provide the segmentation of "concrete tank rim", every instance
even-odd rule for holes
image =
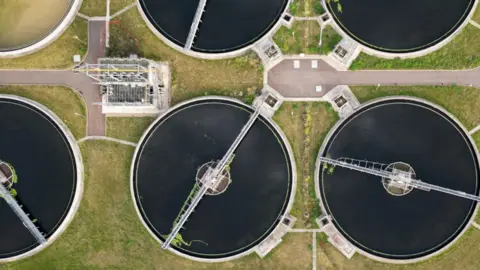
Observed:
[[[422,262],[444,253],[456,243],[471,228],[480,207],[479,204],[476,204],[473,212],[468,222],[460,232],[460,233],[444,246],[437,250],[429,254],[417,258],[407,259],[391,259],[372,254],[361,249],[347,240],[353,247],[355,251],[368,258],[379,262],[395,264],[410,264]],[[468,141],[474,149],[474,154],[477,160],[477,171],[480,166],[480,153],[471,135],[462,123],[451,113],[444,108],[426,99],[411,96],[401,95],[393,95],[373,99],[366,102],[356,109],[354,113],[363,108],[384,101],[403,100],[408,101],[419,102],[438,110],[454,121],[468,139]],[[320,176],[321,163],[318,157],[324,152],[329,140],[335,132],[349,117],[343,119],[339,119],[326,135],[319,150],[315,164],[315,176],[314,174],[315,192],[323,213],[327,213],[320,191]],[[339,234],[343,236],[333,222],[331,224]]]
[[[237,99],[229,97],[219,96],[211,95],[213,96],[206,96],[193,98],[182,102],[180,102],[173,106],[166,112],[159,116],[150,125],[143,133],[139,141],[132,157],[132,162],[130,168],[130,193],[135,211],[143,226],[148,232],[160,245],[164,242],[154,234],[145,221],[140,211],[135,194],[134,184],[135,162],[138,156],[141,144],[146,138],[149,133],[155,126],[169,112],[177,109],[183,106],[200,101],[212,100],[215,101],[227,101],[251,108],[253,107]],[[292,182],[290,195],[288,199],[288,203],[283,214],[286,217],[293,207],[297,183],[296,166],[292,148],[286,136],[277,124],[271,119],[264,116],[262,120],[267,121],[275,130],[282,139],[288,153],[291,165],[291,176]],[[171,247],[168,248],[169,251],[179,256],[193,261],[209,263],[214,263],[231,261],[246,256],[255,252],[258,245],[262,243],[261,242],[245,251],[234,255],[221,258],[203,258],[186,254]],[[264,239],[268,238],[271,235],[281,226],[282,222],[278,222],[272,231]]]
[[[0,51],[0,58],[15,58],[31,54],[36,52],[46,47],[52,43],[60,37],[69,27],[76,17],[82,5],[83,0],[70,0],[70,6],[68,11],[55,27],[49,31],[45,36],[27,45],[18,47],[19,48],[8,49],[4,51]]]
[[[347,37],[355,42],[361,49],[361,51],[369,55],[381,58],[390,59],[398,58],[405,59],[415,58],[424,56],[439,50],[451,42],[457,35],[463,31],[465,27],[469,24],[478,6],[479,0],[474,0],[474,3],[469,13],[465,18],[461,24],[450,34],[437,43],[433,45],[417,51],[407,52],[402,53],[388,52],[383,51],[365,45],[359,42],[353,38],[350,34],[343,30],[341,26],[337,22],[334,18],[335,18],[328,8],[325,0],[321,0],[325,8],[326,12],[331,19],[331,24],[338,33],[343,37]]]
[[[59,127],[63,134],[67,139],[69,146],[73,153],[76,167],[76,184],[74,197],[72,203],[68,212],[61,224],[49,238],[48,238],[46,243],[19,255],[14,256],[2,259],[0,259],[0,263],[8,263],[24,259],[32,256],[47,248],[61,236],[71,223],[78,210],[83,195],[84,187],[84,170],[83,161],[80,149],[73,135],[63,121],[58,116],[45,106],[35,101],[19,96],[7,94],[0,94],[0,99],[7,99],[22,102],[39,110],[47,116]]]

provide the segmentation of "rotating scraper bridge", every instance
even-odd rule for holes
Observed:
[[[217,183],[221,180],[221,176],[227,167],[233,160],[235,151],[247,134],[259,116],[262,103],[261,103],[250,117],[248,121],[241,130],[239,134],[234,141],[221,160],[212,168],[210,165],[200,180],[200,186],[196,183],[185,204],[174,223],[174,226],[170,234],[162,245],[162,248],[167,249],[171,243],[175,238],[197,206],[209,189],[213,189]]]
[[[475,201],[480,203],[480,197],[461,191],[454,190],[436,185],[430,184],[414,178],[412,172],[408,172],[403,170],[399,170],[389,165],[376,162],[352,159],[353,158],[344,158],[334,159],[326,157],[319,157],[319,160],[324,163],[335,167],[336,166],[345,168],[381,177],[387,179],[389,179],[395,183],[397,187],[403,187],[406,189],[411,187],[426,191],[434,190],[438,192],[442,192],[451,195]]]
[[[44,235],[33,222],[28,215],[23,209],[12,195],[8,189],[0,182],[0,197],[2,197],[27,229],[38,242],[38,243],[42,245],[47,241]],[[0,166],[4,163],[0,161]],[[9,177],[14,177],[13,174]]]
[[[199,25],[207,3],[207,0],[199,0],[199,3],[193,20],[190,29],[184,48],[185,51],[189,51],[193,45],[194,39],[198,30]]]
[[[480,68],[469,70],[447,71],[354,71],[338,71],[320,58],[311,59],[298,57],[283,59],[271,67],[265,69],[266,86],[272,88],[285,98],[298,99],[321,98],[338,85],[450,85],[455,84],[476,87],[480,88]],[[94,79],[86,74],[79,74],[72,70],[0,70],[0,85],[8,84],[15,85],[21,84],[36,85],[66,85],[78,91],[83,97],[87,106],[87,136],[105,136],[105,118],[98,105],[102,102],[99,88]],[[250,129],[259,115],[259,108],[251,116],[232,145],[216,167],[210,167],[203,177],[201,183],[193,187],[194,192],[192,196],[188,197],[186,207],[182,208],[169,236],[162,245],[163,248],[168,248],[210,187],[214,185],[219,176],[232,159],[236,149]],[[463,192],[449,189],[424,182],[403,173],[395,174],[385,169],[386,164],[380,164],[380,169],[374,166],[362,165],[351,159],[338,160],[322,157],[320,161],[333,165],[367,173],[405,183],[409,186],[426,190],[432,190],[480,202],[480,197]],[[105,55],[103,21],[89,21],[89,44],[85,64],[96,65],[98,58]],[[0,194],[39,243],[45,243],[45,237],[33,223],[15,199],[4,186],[0,185]],[[207,0],[200,0],[193,20],[190,29],[184,50],[190,50],[198,30]],[[105,71],[105,67],[97,66],[85,67],[76,71],[85,72],[98,72]],[[323,92],[315,92],[315,86],[323,85]],[[139,70],[125,68],[124,72],[134,72]],[[318,68],[313,68],[315,61]],[[364,164],[374,164],[366,162]]]

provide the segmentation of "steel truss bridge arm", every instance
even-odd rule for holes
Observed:
[[[204,183],[200,185],[196,183],[180,212],[180,213],[174,223],[174,227],[165,241],[162,245],[163,250],[164,249],[168,248],[190,216],[194,211],[200,201],[206,193],[209,188],[215,184],[218,178],[233,159],[235,151],[248,133],[260,114],[260,109],[262,104],[260,104],[253,114],[250,117],[247,123],[243,127],[241,131],[223,157],[214,168],[209,168],[202,178],[201,182]]]
[[[202,16],[206,6],[207,0],[199,0],[199,4],[198,4],[196,12],[190,28],[190,29],[184,48],[185,51],[189,51],[193,45],[193,41],[195,37],[198,30],[199,25],[201,21]]]
[[[357,160],[349,158],[332,159],[327,157],[319,157],[319,160],[330,165],[337,166],[361,172],[381,177],[408,184],[410,186],[427,191],[432,190],[463,198],[472,200],[480,203],[480,196],[469,194],[465,192],[451,189],[427,183],[415,178],[408,174],[396,174],[394,171],[387,169],[388,164],[385,164],[367,161]]]
[[[0,196],[2,196],[14,212],[17,215],[24,225],[35,238],[41,244],[45,243],[47,241],[43,234],[38,229],[33,222],[23,210],[15,199],[10,193],[8,189],[2,184],[0,184]]]

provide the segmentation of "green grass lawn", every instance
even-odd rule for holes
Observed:
[[[320,26],[317,21],[312,21],[295,21],[290,30],[286,27],[281,27],[274,35],[273,39],[284,54],[298,54],[302,53],[309,54],[327,54],[334,49],[335,45],[341,40],[341,36],[330,26],[327,26],[324,30],[323,34],[322,45],[318,46],[320,38]]]
[[[88,22],[78,17],[77,17],[68,29],[65,31],[61,37],[45,48],[32,54],[25,56],[16,58],[0,59],[0,69],[61,69],[73,67],[73,55],[79,54],[83,57],[87,53],[88,29]],[[84,42],[79,41],[75,37],[76,37]]]
[[[354,70],[365,69],[466,69],[476,67],[480,65],[480,30],[474,26],[469,24],[449,43],[445,46],[437,51],[422,57],[409,59],[385,59],[379,58],[362,53],[352,64],[350,68]]]
[[[121,21],[124,26],[130,34],[139,40],[140,50],[140,54],[147,58],[160,61],[168,61],[172,70],[172,104],[197,96],[209,94],[218,94],[232,96],[242,99],[251,99],[251,95],[263,87],[263,67],[259,58],[253,53],[227,60],[216,60],[216,61],[196,59],[185,55],[167,46],[149,30],[136,8],[133,8],[116,18]]]
[[[325,13],[325,9],[323,7],[320,2],[320,0],[295,0],[291,3],[289,7],[289,11],[292,15],[300,17],[311,17],[320,15],[324,13]]]
[[[318,240],[317,261],[318,265],[322,265],[322,269],[340,269],[363,270],[405,270],[409,269],[428,270],[448,270],[452,269],[473,270],[480,269],[480,259],[478,255],[480,251],[480,230],[474,228],[470,228],[461,239],[445,252],[426,261],[420,263],[404,265],[386,264],[371,260],[359,254],[355,254],[350,260],[346,258],[329,243]]]
[[[151,117],[107,117],[107,136],[110,137],[132,142],[138,142],[146,129],[152,123],[155,118]]]
[[[329,25],[327,25],[324,29],[322,40],[322,45],[317,49],[317,53],[326,55],[326,54],[330,53],[341,40],[343,38]]]
[[[241,269],[311,269],[311,253],[308,248],[311,241],[311,234],[293,234],[287,235],[281,245],[264,259],[260,259],[256,254],[231,262],[216,264],[199,263],[179,257],[161,249],[160,244],[153,239],[141,223],[134,208],[130,195],[129,181],[130,163],[135,148],[106,141],[86,141],[80,145],[85,165],[85,189],[80,208],[71,224],[63,235],[49,247],[34,257],[3,266],[7,269],[99,269],[103,268],[112,269]]]
[[[326,243],[322,237],[317,237],[318,248],[317,251],[317,264],[323,269],[381,270],[386,269],[394,270],[415,269],[431,270],[444,269],[479,269],[480,265],[480,260],[478,256],[480,249],[478,243],[480,240],[480,230],[471,227],[466,233],[456,244],[445,252],[433,258],[421,263],[404,265],[397,265],[380,263],[367,258],[361,255],[357,254],[350,260],[347,259],[329,243]],[[417,86],[376,87],[354,86],[350,87],[361,103],[366,101],[381,97],[395,95],[408,95],[423,98],[444,107],[462,121],[465,126],[469,129],[474,127],[480,123],[480,115],[477,104],[480,102],[480,93],[479,89],[465,89],[464,87],[448,86],[439,87]],[[473,137],[479,146],[480,144],[480,133],[476,133]],[[475,219],[480,223],[480,215]]]
[[[316,201],[316,197],[314,185],[315,160],[324,137],[328,131],[338,119],[337,115],[333,110],[328,103],[320,102],[285,102],[275,114],[274,119],[285,133],[293,149],[297,168],[297,187],[294,205],[291,214],[298,219],[294,227],[303,228],[311,226],[316,227],[315,219],[320,213],[319,205]],[[307,124],[306,121],[307,114],[311,120],[311,124]],[[307,218],[303,215],[306,213],[310,216]]]
[[[110,14],[112,15],[129,5],[134,2],[136,1],[134,0],[110,0]]]
[[[79,12],[90,17],[98,16],[102,16],[102,17],[106,16],[106,12],[107,10],[106,6],[107,4],[107,0],[83,0],[82,6]],[[136,0],[110,0],[110,15],[114,14],[135,1]]]
[[[86,136],[86,122],[85,118],[86,112],[85,103],[78,93],[68,88],[56,86],[55,87],[39,86],[0,86],[0,93],[21,96],[38,102],[45,106],[55,113],[68,127],[77,140]]]
[[[472,137],[473,138],[478,149],[480,149],[480,132],[477,132],[473,134]],[[480,211],[479,211],[476,216],[475,221],[476,222],[479,224],[480,224]]]
[[[352,91],[356,95],[360,102],[364,102],[368,100],[380,97],[394,95],[407,95],[414,96],[426,99],[443,107],[459,119],[468,130],[472,129],[480,124],[480,111],[478,108],[478,104],[480,104],[480,89],[457,86],[382,86],[378,88],[375,86],[351,86]]]
[[[82,5],[80,11],[83,14],[91,17],[98,16],[106,16],[106,4],[107,0],[83,0]]]
[[[473,16],[472,15],[472,20],[473,20],[478,23],[480,23],[480,5],[477,5],[477,8]]]

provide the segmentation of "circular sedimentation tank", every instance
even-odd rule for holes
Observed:
[[[279,225],[281,218],[291,207],[295,177],[293,173],[293,158],[287,142],[274,122],[260,115],[237,149],[234,158],[222,174],[225,181],[220,181],[218,190],[207,192],[180,232],[182,243],[172,244],[169,249],[176,253],[194,260],[211,261],[228,260],[248,254]],[[204,167],[212,164],[223,157],[253,112],[252,108],[236,100],[216,97],[206,97],[192,100],[174,107],[154,122],[143,136],[135,153],[132,168],[131,188],[135,206],[144,225],[159,242],[163,242],[171,231],[175,220],[195,184],[205,171]]]
[[[196,56],[203,57],[213,54],[218,56],[228,53],[234,56],[236,51],[242,52],[264,36],[279,22],[288,5],[289,0],[235,0],[213,1],[207,0],[205,11],[202,15],[198,30],[191,49]],[[199,1],[142,0],[138,0],[140,11],[153,31],[168,44],[183,51],[197,8]]]
[[[336,0],[327,1],[327,7],[334,20],[346,34],[370,49],[383,52],[403,54],[421,51],[436,45],[443,45],[468,19],[477,0],[467,0],[445,1],[440,4],[435,0],[393,0],[389,1],[377,0]]]
[[[5,0],[0,3],[0,57],[9,57],[18,56],[29,53],[44,47],[61,35],[73,20],[77,12],[81,5],[82,0],[44,0],[40,1],[20,0]]]
[[[341,234],[353,244],[360,253],[379,260],[400,263],[416,262],[442,252],[457,240],[467,228],[476,208],[476,202],[436,191],[426,191],[414,188],[402,190],[388,185],[385,179],[360,172],[338,167],[331,172],[322,169],[323,164],[317,162],[317,194],[320,198],[323,212],[331,217],[333,224]],[[424,182],[472,194],[479,195],[479,167],[476,147],[463,126],[445,110],[424,100],[406,97],[394,97],[376,100],[363,105],[347,118],[338,122],[328,135],[322,146],[319,155],[336,159],[344,157],[383,163],[411,173]]]
[[[22,98],[6,95],[0,95],[0,155],[2,176],[16,175],[9,181],[2,181],[2,185],[8,189],[25,212],[44,235],[47,242],[40,245],[24,225],[4,199],[0,197],[0,262],[14,261],[34,254],[52,243],[66,228],[72,219],[78,207],[83,189],[83,167],[79,150],[72,135],[54,114],[38,103]]]

